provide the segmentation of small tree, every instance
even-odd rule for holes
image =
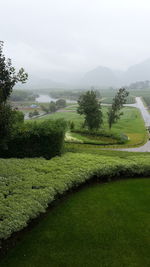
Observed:
[[[129,96],[129,92],[127,92],[125,88],[120,88],[113,100],[113,102],[110,108],[109,109],[107,115],[108,113],[108,121],[109,127],[111,130],[112,124],[116,123],[120,118],[122,114],[123,116],[123,112],[120,112],[121,108],[122,109],[124,103],[125,105],[127,98],[128,94]]]
[[[75,124],[72,120],[70,123],[70,130],[74,130],[75,126]]]
[[[56,107],[56,103],[53,101],[51,101],[49,105],[49,110],[51,113],[56,112],[57,108]]]
[[[13,118],[13,114],[11,106],[7,103],[7,101],[13,89],[13,88],[18,82],[25,83],[29,75],[26,73],[22,67],[16,74],[16,69],[12,66],[11,59],[6,59],[3,53],[3,47],[4,43],[0,40],[0,145],[6,145],[6,142],[10,134],[12,128]]]
[[[66,107],[66,100],[64,99],[58,99],[56,102],[57,109],[64,108]]]
[[[33,116],[38,116],[39,115],[39,111],[35,109],[33,112]]]
[[[78,101],[78,105],[77,112],[81,115],[83,114],[85,117],[85,124],[88,128],[90,130],[96,129],[97,130],[101,125],[103,120],[102,119],[102,114],[101,107],[100,103],[97,98],[96,93],[95,91],[91,90],[92,91],[88,91],[80,96]]]
[[[29,112],[28,116],[30,117],[28,118],[32,118],[34,116],[33,113],[34,112]]]
[[[47,115],[49,112],[49,108],[47,106],[43,105],[41,105],[41,107],[42,111],[44,111]]]

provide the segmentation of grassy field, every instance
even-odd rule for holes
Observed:
[[[105,96],[105,93],[102,98],[101,103],[112,104],[113,99],[115,95],[115,94],[112,96]],[[134,104],[135,102],[135,96],[129,95],[127,98],[127,99],[126,103],[129,104]]]
[[[150,197],[149,190],[150,180],[144,179],[125,180],[102,185],[98,184],[85,188],[74,194],[69,196],[55,207],[35,226],[33,230],[28,232],[18,244],[0,264],[1,267],[24,267],[69,266],[89,266],[134,267],[149,266],[150,262],[149,256],[150,246],[149,238],[150,224],[150,215],[149,211]]]
[[[124,114],[121,118],[117,123],[113,125],[111,132],[115,134],[122,134],[122,133],[128,136],[130,138],[129,139],[126,144],[122,145],[118,145],[121,147],[126,147],[137,146],[145,143],[147,139],[147,133],[144,124],[144,122],[139,111],[135,108],[129,107],[124,107],[123,110]],[[73,110],[70,111],[58,112],[44,116],[35,120],[39,121],[47,119],[54,119],[63,118],[68,121],[72,121],[76,124],[75,125],[76,128],[80,128],[83,122],[84,118],[84,117],[76,113],[76,112],[73,106]],[[109,132],[107,120],[107,112],[108,108],[106,107],[102,107],[103,114],[104,118],[104,122],[102,126],[102,128],[108,131]],[[34,119],[30,120],[34,122]],[[104,140],[102,140],[102,144]]]

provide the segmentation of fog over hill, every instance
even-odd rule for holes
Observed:
[[[85,74],[83,78],[79,81],[80,84],[84,86],[116,86],[118,83],[117,77],[115,75],[112,70],[106,67],[100,66],[96,68],[95,69],[90,71]]]
[[[112,70],[112,69],[100,66],[93,70],[85,74],[81,82],[88,86],[92,85],[99,86],[118,86],[129,85],[129,84],[137,81],[141,81],[150,80],[150,59],[148,59],[138,64],[134,65],[133,65],[126,70],[127,71],[116,70]]]
[[[138,81],[150,80],[150,58],[138,64],[132,66],[128,68],[128,69],[124,74],[124,82],[129,83],[133,82]]]
[[[138,64],[133,65],[126,70],[127,71],[116,70],[103,66],[99,66],[92,70],[85,73],[61,72],[52,71],[49,73],[39,73],[38,75],[34,73],[29,73],[29,79],[27,83],[23,87],[28,89],[57,88],[82,88],[94,86],[97,87],[111,87],[109,86],[116,87],[121,86],[128,85],[133,82],[140,81],[150,80],[150,58]]]

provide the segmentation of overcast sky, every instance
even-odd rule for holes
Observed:
[[[133,64],[137,63],[150,57],[150,35],[149,31],[150,23],[150,0],[54,0],[0,0],[0,39],[5,42],[5,54],[13,59],[13,63],[17,66],[23,66],[28,71],[36,71],[43,73],[47,73],[53,70],[59,71],[84,72],[101,65],[117,69],[124,69]]]

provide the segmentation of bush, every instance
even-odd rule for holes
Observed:
[[[7,144],[11,137],[13,132],[14,132],[14,128],[15,130],[17,126],[18,127],[23,124],[24,120],[24,114],[20,111],[16,110],[12,110],[11,106],[8,104],[1,104],[0,107],[0,151],[4,149],[7,149]]]
[[[42,159],[0,159],[0,170],[1,174],[0,181],[0,238],[6,239],[8,237],[13,233],[25,227],[30,220],[38,216],[41,212],[45,212],[48,205],[50,203],[55,199],[58,194],[63,194],[68,190],[81,184],[96,176],[99,181],[104,181],[112,179],[128,177],[141,176],[149,176],[150,172],[150,156],[145,154],[144,155],[128,156],[127,158],[111,157],[80,153],[67,153],[61,157],[56,157],[49,161]]]
[[[17,157],[21,158],[26,157],[44,157],[47,159],[49,159],[57,155],[60,155],[62,152],[64,140],[66,125],[65,121],[59,119],[59,120],[54,121],[46,120],[44,122],[38,123],[36,122],[32,123],[24,124],[20,127],[16,128],[11,138],[8,142],[7,144],[8,148],[7,150],[1,150],[0,152],[0,156],[3,157]]]

